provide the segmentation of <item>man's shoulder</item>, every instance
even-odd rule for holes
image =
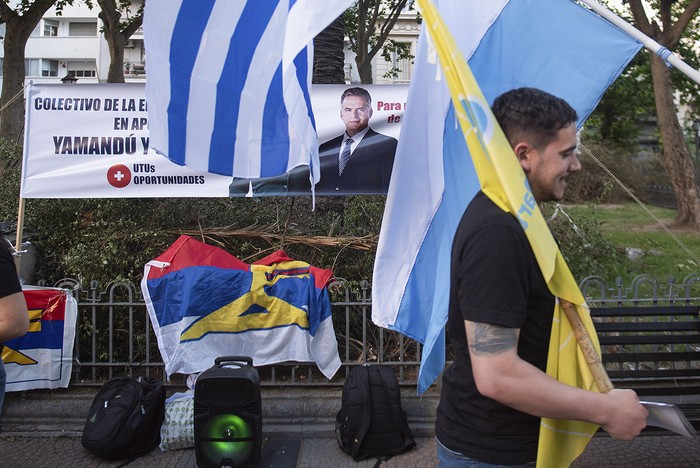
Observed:
[[[339,136],[327,141],[323,143],[319,146],[319,151],[322,151],[330,148],[337,147],[341,144],[343,139],[343,134],[339,135]]]
[[[463,215],[462,224],[470,225],[475,228],[483,229],[483,228],[500,226],[500,227],[522,231],[518,221],[513,215],[501,209],[486,195],[482,192],[478,192],[469,204]]]
[[[365,139],[371,139],[377,141],[389,142],[393,143],[397,143],[397,139],[393,137],[380,133],[374,130],[370,127],[366,135],[365,134]]]

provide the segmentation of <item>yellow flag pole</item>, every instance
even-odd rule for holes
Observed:
[[[595,382],[598,388],[601,393],[609,393],[614,387],[604,367],[600,356],[596,349],[581,320],[575,307],[572,303],[560,298],[559,300],[562,307],[572,328],[577,341],[584,354],[586,362],[589,366]]]

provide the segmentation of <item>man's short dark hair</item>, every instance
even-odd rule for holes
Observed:
[[[366,102],[371,104],[372,100],[369,92],[365,88],[359,87],[353,87],[345,90],[341,96],[340,100],[341,104],[347,96],[358,96],[363,98]]]
[[[543,148],[556,138],[558,131],[577,121],[578,117],[576,111],[564,100],[541,90],[533,88],[524,87],[509,91],[496,98],[491,109],[512,146],[520,141],[527,140],[534,146],[538,148]]]

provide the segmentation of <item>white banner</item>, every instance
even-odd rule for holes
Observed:
[[[26,93],[26,118],[21,193],[22,198],[124,198],[147,197],[229,197],[230,177],[197,171],[178,165],[149,149],[148,117],[144,84],[29,84]],[[370,122],[371,129],[398,139],[407,93],[407,85],[360,85],[371,93],[373,113]],[[319,139],[323,143],[343,133],[344,129],[340,114],[340,95],[352,85],[317,85],[312,88],[312,103]]]

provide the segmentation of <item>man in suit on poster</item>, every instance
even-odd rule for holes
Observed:
[[[341,104],[340,116],[347,128],[343,134],[322,144],[319,149],[321,180],[316,186],[317,193],[336,194],[381,194],[387,192],[397,145],[396,139],[377,132],[369,127],[369,120],[373,114],[371,96],[365,88],[354,87],[344,90],[340,100]]]
[[[340,101],[341,105],[340,116],[345,126],[343,134],[320,145],[319,149],[320,171],[321,178],[315,189],[316,193],[322,195],[387,194],[397,143],[396,139],[377,132],[369,127],[369,120],[373,114],[371,96],[366,89],[359,87],[347,88],[342,94]],[[300,166],[280,176],[254,179],[234,178],[229,188],[229,196],[270,196],[307,195],[311,193],[308,167]]]

